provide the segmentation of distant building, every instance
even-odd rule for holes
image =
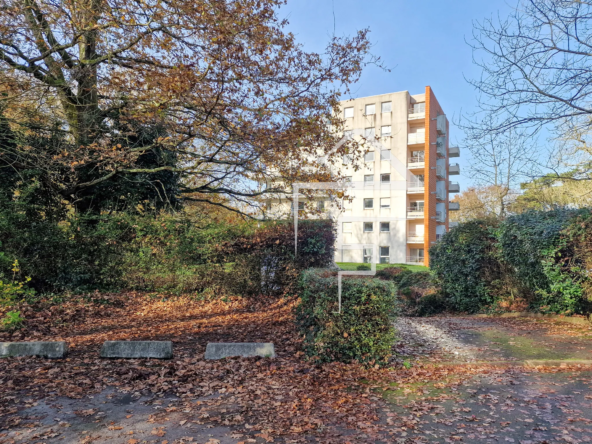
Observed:
[[[321,197],[316,200],[317,208],[328,212],[328,216],[336,220],[338,236],[335,262],[361,262],[429,264],[428,250],[449,228],[448,212],[460,209],[457,204],[449,203],[449,194],[460,192],[458,183],[449,182],[449,177],[460,173],[459,164],[450,164],[449,158],[460,156],[458,147],[449,147],[449,122],[429,85],[423,94],[411,95],[406,91],[360,98],[341,102],[343,115],[346,122],[346,136],[370,140],[370,151],[365,155],[363,167],[356,172],[349,164],[349,156],[344,156],[342,165],[332,167],[350,179],[351,187],[347,194],[353,197],[352,202],[344,201],[342,209],[338,211]],[[290,213],[289,203],[270,200],[267,207],[271,214]]]

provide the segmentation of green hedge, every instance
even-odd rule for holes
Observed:
[[[459,311],[472,312],[488,309],[506,308],[513,305],[507,301],[521,301],[522,306],[536,311],[558,313],[590,313],[592,296],[589,270],[592,266],[592,213],[590,209],[575,210],[559,209],[551,211],[533,211],[509,217],[499,222],[475,221],[462,224],[451,230],[430,250],[431,266],[439,281],[444,296],[451,307]]]
[[[0,283],[31,277],[30,286],[40,293],[69,291],[78,292],[126,289],[175,293],[200,293],[213,294],[230,293],[250,296],[262,294],[277,295],[293,292],[300,272],[306,268],[330,266],[334,258],[335,233],[331,221],[301,221],[299,228],[299,251],[295,256],[293,223],[284,222],[251,222],[231,223],[219,222],[203,217],[198,220],[185,212],[150,214],[145,215],[121,213],[87,216],[73,213],[54,221],[40,212],[14,202],[0,201]],[[11,267],[16,259],[21,266],[15,277]]]
[[[452,229],[434,246],[430,250],[430,267],[433,273],[437,276],[442,293],[446,297],[448,306],[454,310],[464,312],[477,312],[483,307],[493,302],[490,286],[488,282],[499,278],[500,272],[498,263],[494,256],[494,249],[495,239],[491,233],[491,228],[485,221],[470,221]]]
[[[388,362],[395,338],[393,322],[397,313],[396,288],[392,282],[375,279],[342,277],[342,311],[338,314],[338,289],[337,272],[329,269],[311,269],[302,273],[299,285],[300,304],[296,307],[296,323],[304,338],[304,348],[307,355],[320,362],[340,361],[348,363],[354,361],[369,365],[384,365]]]

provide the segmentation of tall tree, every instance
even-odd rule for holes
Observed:
[[[572,129],[588,129],[592,115],[592,84],[590,80],[592,72],[592,0],[569,1],[563,0],[519,0],[514,12],[506,19],[490,19],[475,23],[474,33],[471,45],[474,51],[474,61],[482,70],[482,76],[469,82],[480,92],[480,103],[482,110],[495,117],[496,126],[483,128],[488,131],[501,131],[519,126],[529,128],[532,134],[545,126],[561,135]]]
[[[535,143],[532,139],[526,137],[515,128],[509,129],[501,133],[492,130],[496,125],[495,121],[482,121],[479,129],[471,126],[465,127],[466,137],[463,144],[471,154],[469,173],[476,185],[483,190],[487,190],[488,200],[494,200],[495,214],[499,217],[506,217],[508,203],[515,198],[512,191],[518,189],[520,183],[537,175],[536,165],[538,154]],[[489,128],[490,131],[483,132],[480,128]]]
[[[367,29],[350,38],[332,38],[323,54],[306,52],[285,29],[286,22],[277,17],[282,0],[173,0],[168,2],[139,0],[0,0],[0,73],[3,108],[13,130],[25,133],[32,130],[61,132],[64,142],[57,151],[37,149],[32,157],[30,148],[2,146],[3,151],[11,150],[11,159],[22,159],[50,171],[51,187],[64,199],[74,203],[82,202],[82,210],[93,204],[84,197],[115,178],[141,176],[151,180],[153,174],[165,171],[177,174],[181,182],[179,191],[189,199],[227,206],[278,191],[272,187],[260,189],[258,184],[271,183],[270,178],[288,178],[292,181],[324,179],[326,171],[311,175],[307,168],[319,152],[330,152],[338,140],[342,122],[338,109],[339,97],[358,79],[364,64],[378,61],[368,55]],[[42,110],[48,118],[22,119],[17,109],[25,103]],[[328,157],[338,159],[357,142],[348,141]],[[166,151],[167,162],[145,162],[147,152],[160,159]],[[160,129],[150,137],[138,133],[149,128]]]

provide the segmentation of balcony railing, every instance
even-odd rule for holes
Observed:
[[[460,168],[459,164],[453,164],[449,165],[449,174],[452,175],[459,175],[460,173]]]
[[[445,234],[438,234],[437,232],[436,237],[436,241],[440,241],[444,235]]]
[[[425,156],[413,156],[408,159],[408,169],[421,169],[425,168]]]
[[[438,156],[442,157],[446,157],[446,138],[443,136],[439,137],[437,137],[436,146],[436,151]]]
[[[445,213],[441,211],[436,211],[436,221],[439,222],[445,222]]]
[[[424,119],[425,117],[425,108],[423,111],[419,109],[409,108],[408,113],[408,118],[409,120],[413,120]]]
[[[440,189],[437,188],[436,193],[436,198],[439,200],[445,200],[446,198],[446,190]]]
[[[415,256],[408,256],[406,262],[406,263],[411,264],[418,264],[423,265],[424,263],[424,259],[423,257]]]
[[[460,187],[458,183],[454,182],[449,182],[449,193],[459,193],[460,191]]]
[[[460,152],[459,147],[449,147],[449,157],[460,157]]]
[[[447,120],[445,115],[438,115],[436,121],[436,127],[438,134],[444,135],[447,131]]]
[[[417,144],[421,144],[425,143],[425,133],[423,132],[420,132],[416,133],[412,133],[408,134],[408,144],[410,145]]]
[[[460,204],[457,202],[450,202],[449,205],[449,210],[452,211],[459,211],[460,209]]]
[[[411,234],[407,236],[407,242],[410,243],[424,243],[424,237],[423,235],[419,235]]]
[[[441,178],[445,178],[446,176],[446,170],[445,165],[443,165],[439,164],[441,165],[436,165],[436,175]]]
[[[420,193],[424,193],[425,189],[425,187],[424,183],[418,182],[408,182],[407,187],[407,193],[410,194]]]
[[[419,219],[424,218],[424,208],[422,207],[409,207],[407,210],[407,218],[410,219]]]

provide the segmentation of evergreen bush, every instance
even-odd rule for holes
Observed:
[[[368,365],[385,365],[388,361],[395,338],[393,322],[397,313],[396,288],[392,282],[376,279],[342,278],[342,311],[338,314],[338,289],[337,272],[327,269],[309,269],[302,273],[299,285],[300,304],[296,307],[296,323],[304,338],[304,348],[307,355],[318,362],[340,361],[348,363],[354,361]]]

